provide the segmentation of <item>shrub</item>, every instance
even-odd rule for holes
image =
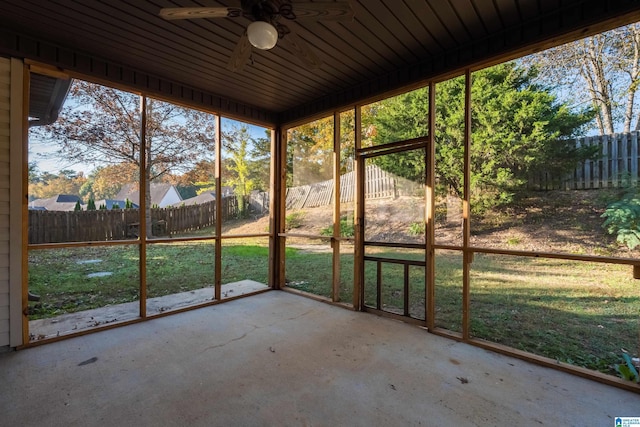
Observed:
[[[351,217],[343,216],[340,220],[340,225],[341,237],[353,237],[355,233],[353,218],[351,215]],[[321,230],[320,234],[324,236],[333,236],[333,225],[331,224]]]
[[[419,235],[423,235],[425,232],[425,227],[426,227],[424,222],[413,222],[409,227],[408,233],[411,235],[415,235],[415,236]]]
[[[286,216],[285,229],[288,230],[296,228],[300,228],[303,224],[305,213],[302,211],[293,212]]]
[[[640,196],[635,192],[629,192],[620,200],[609,204],[601,217],[606,218],[602,226],[609,234],[615,234],[619,243],[624,244],[631,250],[640,245]]]

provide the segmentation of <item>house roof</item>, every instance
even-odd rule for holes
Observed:
[[[161,203],[165,196],[173,186],[167,183],[151,183],[150,188],[151,204],[161,204]],[[118,200],[124,200],[128,199],[135,204],[139,206],[139,193],[138,184],[130,184],[132,183],[124,185],[115,197]]]
[[[77,202],[82,203],[80,197],[73,195],[66,195],[60,194],[58,195],[44,199],[37,199],[29,202],[29,209],[55,211],[74,211]]]
[[[356,16],[349,22],[286,20],[288,28],[302,39],[322,63],[316,70],[305,67],[300,60],[292,37],[285,36],[273,50],[265,51],[253,50],[251,61],[240,71],[230,71],[226,66],[235,47],[250,22],[246,17],[209,19],[165,20],[158,15],[161,7],[192,6],[239,6],[239,0],[135,0],[123,0],[70,2],[63,0],[3,0],[0,4],[0,54],[22,57],[74,74],[79,73],[153,95],[165,97],[250,122],[269,125],[291,123],[409,87],[459,71],[468,66],[487,63],[640,20],[640,1],[619,0],[348,0]],[[302,0],[293,0],[294,12]]]
[[[34,73],[30,81],[29,121],[29,126],[38,126],[51,124],[56,120],[67,95],[72,80],[68,78],[57,78]]]
[[[213,192],[205,192],[191,198],[185,199],[179,202],[169,205],[173,207],[178,207],[184,205],[192,205],[201,204],[213,201],[216,199],[214,190]]]

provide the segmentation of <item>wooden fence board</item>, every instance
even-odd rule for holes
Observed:
[[[286,195],[286,210],[293,210],[323,206],[329,205],[333,202],[334,192],[334,188],[333,179],[312,184],[287,188]],[[397,196],[397,181],[402,179],[387,172],[374,165],[368,165],[365,170],[365,198],[370,199],[389,198]],[[340,183],[341,189],[340,198],[341,203],[353,202],[355,195],[355,177],[354,172],[348,172],[340,177]]]
[[[124,209],[120,210],[60,211],[29,210],[28,219],[29,244],[70,242],[83,241],[100,241],[136,239],[139,233],[138,227],[140,220],[139,209]],[[175,207],[152,209],[151,214],[154,234],[161,235],[172,235],[197,230],[215,225],[215,202],[211,201],[203,204]],[[229,197],[222,200],[223,210],[222,214],[223,220],[236,217],[240,211],[236,197]]]
[[[619,187],[630,184],[637,185],[639,176],[639,157],[638,137],[639,131],[610,135],[579,138],[575,140],[576,147],[585,147],[594,146],[599,147],[597,158],[587,160],[577,165],[573,172],[562,177],[552,176],[546,171],[539,171],[531,175],[529,181],[529,188],[542,190],[563,189],[593,189]]]

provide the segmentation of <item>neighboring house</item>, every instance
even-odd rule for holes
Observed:
[[[216,197],[216,191],[208,191],[200,194],[194,197],[189,198],[173,204],[170,206],[177,207],[191,205],[201,204],[213,201],[215,201]],[[222,198],[233,196],[234,192],[232,187],[226,186],[222,186]]]
[[[179,204],[182,202],[182,198],[177,190],[173,185],[165,183],[152,183],[150,186],[151,206],[157,205],[162,208],[171,205]],[[139,205],[139,193],[138,184],[125,184],[120,191],[115,197],[116,200],[124,200],[128,199],[134,204]],[[97,201],[95,206],[98,206]]]
[[[62,211],[74,211],[77,202],[80,202],[82,209],[86,209],[86,206],[82,202],[79,196],[73,195],[65,195],[61,194],[45,199],[37,199],[29,202],[28,208],[32,210]]]
[[[104,199],[100,200],[96,200],[95,203],[96,209],[98,209],[103,205],[105,206],[107,210],[109,210],[113,209],[113,206],[117,204],[118,205],[120,209],[124,209],[126,205],[126,200],[112,199]],[[132,202],[132,208],[135,208],[134,209],[139,207],[137,204]]]
[[[211,191],[211,192],[208,191],[200,194],[197,196],[180,201],[171,205],[173,207],[187,206],[201,204],[213,201],[217,198],[215,196],[215,192]]]

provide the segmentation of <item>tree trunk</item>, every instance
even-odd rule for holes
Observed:
[[[596,45],[597,35],[586,40],[584,46],[585,64],[581,67],[580,72],[587,83],[592,102],[597,111],[596,119],[601,135],[610,134],[614,134],[611,93],[605,73],[601,49],[603,41],[599,39]]]
[[[633,116],[633,111],[636,91],[638,87],[638,80],[640,72],[640,68],[639,64],[640,60],[640,27],[633,25],[629,28],[630,35],[629,40],[631,44],[632,61],[631,68],[628,72],[630,80],[630,84],[628,89],[625,113],[624,128],[623,132],[630,132],[631,128],[631,123]],[[640,124],[640,123],[636,123],[636,131]]]

